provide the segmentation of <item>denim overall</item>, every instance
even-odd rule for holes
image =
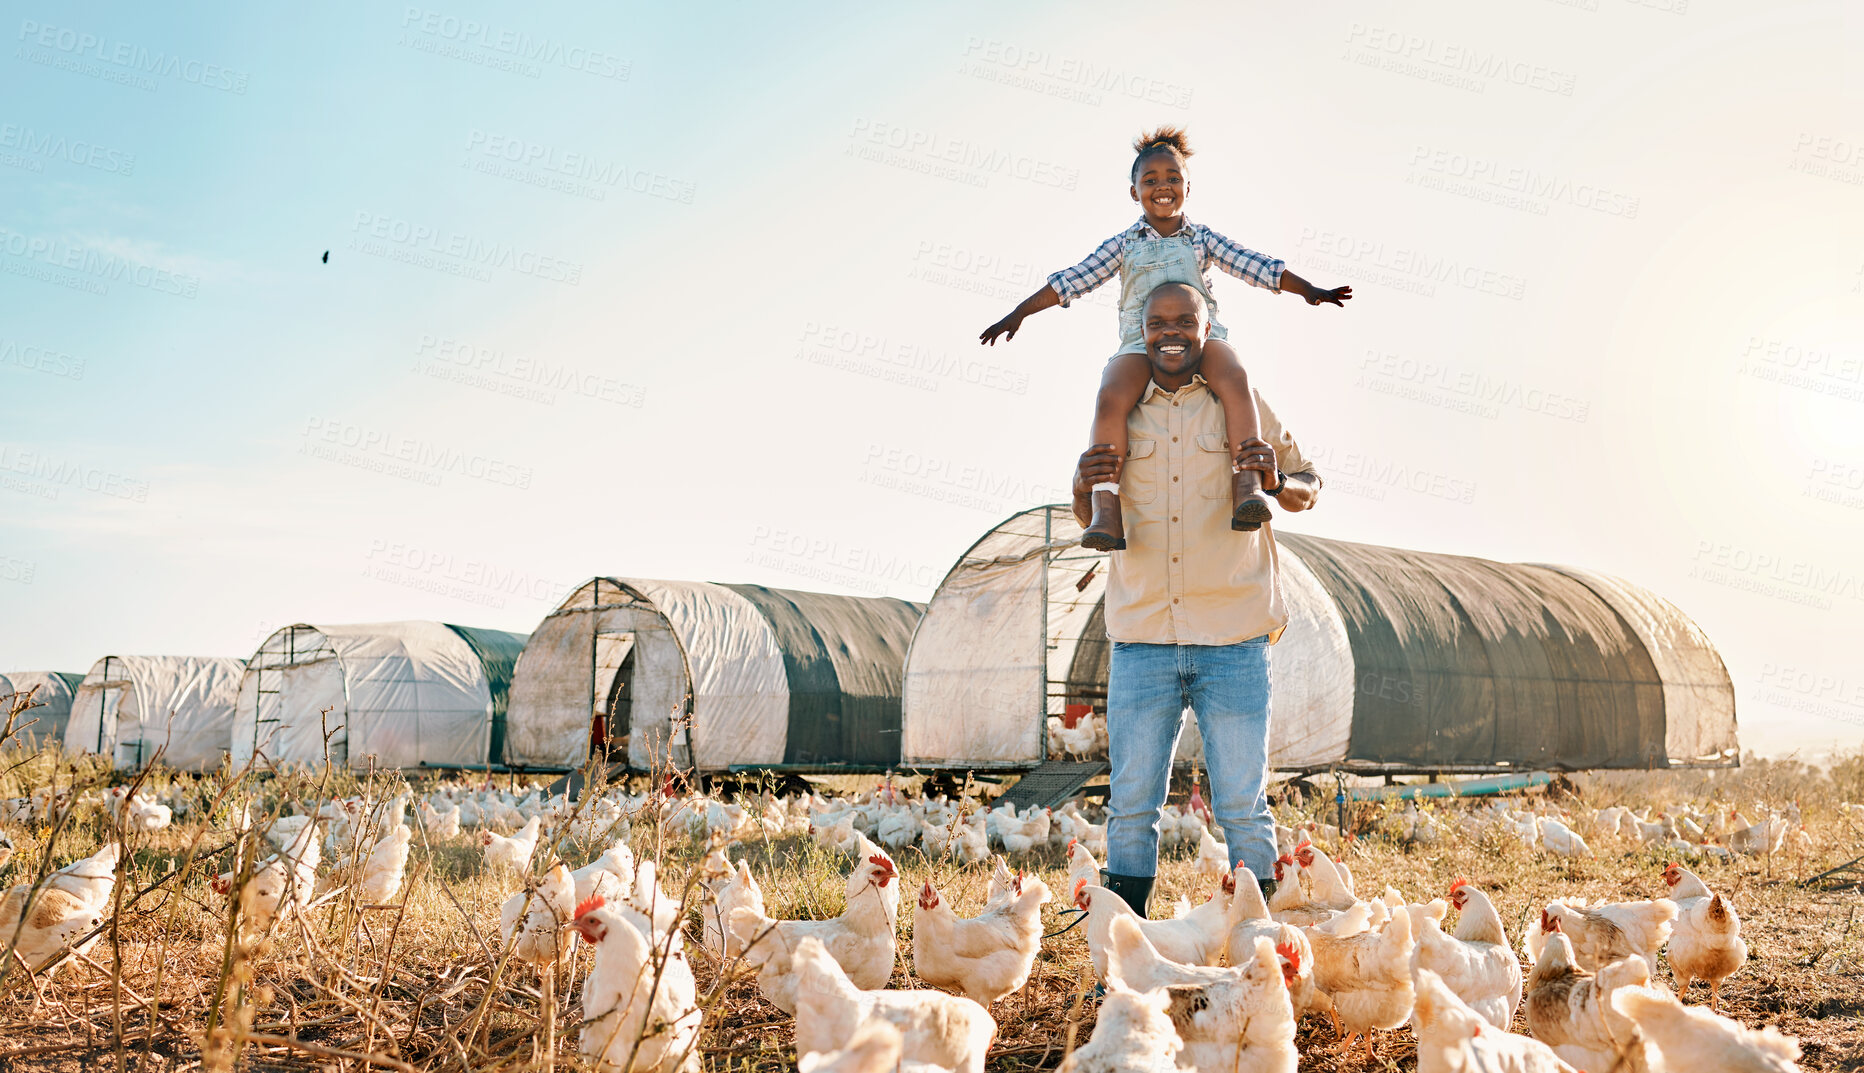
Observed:
[[[1199,291],[1207,302],[1210,321],[1209,339],[1227,339],[1227,331],[1217,320],[1217,303],[1210,293],[1199,265],[1198,253],[1188,234],[1189,225],[1184,225],[1172,236],[1128,239],[1122,251],[1121,276],[1122,288],[1119,303],[1120,353],[1145,353],[1143,322],[1145,301],[1153,289],[1167,282],[1185,283]]]

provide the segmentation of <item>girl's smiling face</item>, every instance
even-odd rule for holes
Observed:
[[[1154,226],[1172,221],[1182,214],[1184,201],[1188,195],[1188,183],[1184,177],[1182,163],[1175,153],[1157,151],[1141,159],[1137,165],[1138,173],[1131,188],[1131,195],[1141,206],[1146,217]]]

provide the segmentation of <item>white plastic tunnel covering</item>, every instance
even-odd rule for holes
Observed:
[[[1679,609],[1630,583],[1575,568],[1507,563],[1276,533],[1279,582],[1291,622],[1271,652],[1270,765],[1281,770],[1438,771],[1728,766],[1738,758],[1733,687],[1713,644]],[[1105,713],[1109,646],[1104,631],[1105,555],[1078,547],[1081,530],[1067,506],[1056,504],[1015,515],[989,532],[958,561],[932,598],[908,654],[903,709],[903,761],[922,766],[1026,768],[1049,757],[1044,716],[1078,704]],[[1181,761],[1202,752],[1189,721],[1178,752]]]
[[[992,529],[960,558],[933,595],[908,651],[902,721],[903,763],[917,766],[1023,769],[1060,752],[1046,743],[1045,715],[1061,715],[1070,703],[1105,713],[1107,644],[1103,616],[1107,555],[1078,546],[1082,530],[1067,506],[1056,504],[1019,513]],[[1282,768],[1312,765],[1341,754],[1349,734],[1353,687],[1344,631],[1321,606],[1325,596],[1299,561],[1280,556],[1283,597],[1291,623],[1270,656],[1274,665],[1270,764]],[[1176,754],[1183,761],[1202,755],[1196,723],[1188,720]],[[1285,673],[1290,665],[1305,668],[1300,675]]]
[[[272,633],[246,664],[231,732],[231,751],[237,764],[258,755],[263,761],[317,765],[328,759],[339,766],[402,768],[424,766],[477,766],[487,764],[496,735],[502,732],[512,666],[528,635],[427,621],[404,621],[348,625],[293,624]]]
[[[161,763],[181,769],[206,770],[217,767],[228,754],[237,690],[245,661],[235,658],[215,657],[111,655],[98,660],[78,686],[64,738],[67,750],[109,756],[114,768],[137,770],[151,762],[161,749]]]
[[[30,693],[34,706],[20,715],[14,741],[28,750],[36,750],[54,742],[62,743],[77,687],[84,677],[84,673],[41,671],[13,671],[0,674],[0,709],[9,706],[11,702],[3,699],[14,693]],[[0,721],[4,720],[6,713],[0,710]]]
[[[901,678],[907,645],[923,606],[898,599],[831,595],[748,585],[601,577],[584,583],[536,628],[516,668],[504,756],[511,766],[576,767],[588,758],[597,732],[604,736],[611,756],[640,771],[663,765],[721,771],[735,766],[812,768],[887,767],[898,762]]]

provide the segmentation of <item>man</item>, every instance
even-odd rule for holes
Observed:
[[[1244,533],[1230,529],[1231,468],[1221,406],[1198,375],[1209,318],[1202,296],[1185,284],[1167,283],[1152,291],[1145,306],[1144,333],[1153,381],[1129,418],[1130,453],[1122,468],[1104,444],[1082,454],[1073,482],[1073,514],[1085,528],[1091,517],[1091,491],[1096,483],[1119,481],[1129,547],[1111,555],[1105,614],[1111,649],[1107,722],[1112,767],[1105,884],[1143,916],[1157,870],[1158,826],[1168,790],[1171,761],[1187,707],[1195,713],[1202,736],[1214,815],[1226,838],[1232,865],[1246,863],[1267,887],[1276,853],[1265,793],[1269,706],[1268,650],[1286,623],[1270,526]],[[1262,472],[1262,485],[1286,512],[1313,507],[1321,481],[1272,411],[1257,397],[1263,439],[1248,441],[1236,464]]]

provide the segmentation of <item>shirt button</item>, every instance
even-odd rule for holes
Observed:
[[[1178,481],[1179,480],[1178,476],[1174,475],[1172,479],[1174,483]]]
[[[1177,401],[1174,401],[1173,404],[1174,407],[1177,407],[1181,404]]]
[[[1172,516],[1170,520],[1175,523],[1179,520],[1177,516]]]
[[[1177,597],[1173,597],[1173,604],[1178,604],[1181,600]]]
[[[1179,438],[1178,436],[1171,437],[1171,442],[1178,442]]]
[[[1172,556],[1171,561],[1175,563],[1179,561],[1179,556]]]

